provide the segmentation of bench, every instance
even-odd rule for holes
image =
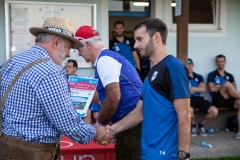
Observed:
[[[220,111],[225,110],[231,110],[231,108],[216,108]],[[197,108],[195,108],[195,111],[199,111],[199,109]]]
[[[219,112],[217,117],[212,121],[211,121],[205,125],[205,127],[206,129],[211,128],[216,128],[220,129],[222,125],[223,126],[226,126],[227,124],[227,119],[225,119],[229,116],[232,116],[237,114],[236,110],[229,108],[217,108]],[[195,114],[195,122],[197,123],[201,121],[206,115],[206,114],[202,112],[201,113],[197,107],[195,110],[196,111]]]

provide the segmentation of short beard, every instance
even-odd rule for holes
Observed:
[[[148,59],[149,59],[150,56],[153,55],[154,51],[155,51],[154,46],[153,40],[151,39],[150,39],[147,45],[146,44],[144,51],[143,49],[143,54],[141,54],[141,58]]]
[[[58,50],[56,57],[57,56],[56,58],[57,60],[56,64],[60,66],[61,67],[63,67],[63,62],[66,57],[64,57],[63,58],[63,54],[65,56],[66,54],[65,47],[64,49],[65,45],[65,41],[62,40],[60,50],[59,48],[59,52]]]
[[[224,67],[220,67],[222,68],[218,67],[218,70],[224,70]]]
[[[122,34],[120,35],[116,34],[117,37],[122,37],[124,35]]]

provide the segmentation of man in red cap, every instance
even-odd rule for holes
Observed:
[[[99,79],[97,89],[101,103],[101,109],[98,118],[98,120],[95,124],[95,126],[110,124],[113,124],[121,119],[130,112],[135,109],[137,103],[140,98],[142,90],[142,83],[140,78],[136,70],[132,64],[126,59],[120,55],[116,52],[106,49],[99,36],[99,33],[95,29],[90,26],[82,26],[76,31],[75,36],[80,42],[84,44],[84,47],[78,49],[79,55],[83,57],[86,61],[94,63],[95,73],[95,78]],[[135,127],[127,130],[120,133],[116,134],[116,142],[115,146],[116,152],[116,159],[121,160],[125,159],[132,160],[140,159],[141,153],[140,143],[141,131],[141,123]],[[97,95],[93,99],[98,100]]]

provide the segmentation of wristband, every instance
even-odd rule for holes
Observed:
[[[106,126],[98,122],[100,121],[97,120],[94,125],[95,129],[96,128],[99,126],[104,126],[104,127]]]

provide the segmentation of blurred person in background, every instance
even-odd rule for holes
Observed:
[[[67,61],[66,68],[66,72],[69,78],[69,76],[77,76],[76,72],[78,68],[78,64],[76,60],[70,59]]]
[[[194,72],[193,71],[194,64],[192,60],[192,59],[189,58],[186,65],[188,69],[189,73],[189,80],[191,97],[190,101],[191,111],[192,116],[191,119],[191,136],[195,136],[197,135],[197,131],[201,136],[206,136],[208,135],[206,131],[205,130],[204,125],[209,122],[213,120],[218,114],[218,110],[212,103],[207,100],[203,99],[205,98],[201,96],[201,93],[204,93],[206,90],[206,86],[204,82],[203,76]],[[197,124],[195,122],[195,117],[194,112],[195,108],[197,108],[205,114],[207,115]]]

